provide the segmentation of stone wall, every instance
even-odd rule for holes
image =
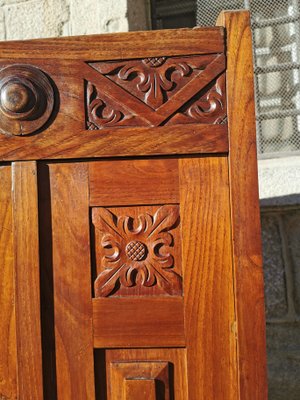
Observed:
[[[149,14],[148,9],[149,5],[148,1],[140,0],[0,0],[0,40],[31,39],[31,38],[54,37],[72,35],[78,35],[109,32],[116,32],[132,30],[139,30],[149,28]]]
[[[268,367],[269,381],[269,400],[298,400],[300,396],[300,381],[299,377],[300,367],[300,206],[277,207],[262,208],[262,230],[264,261],[266,304],[267,332]]]

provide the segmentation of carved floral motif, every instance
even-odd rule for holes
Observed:
[[[179,205],[164,205],[157,209],[153,216],[147,213],[140,214],[136,221],[128,216],[117,216],[105,208],[98,208],[96,216],[93,220],[96,229],[100,231],[100,245],[104,254],[101,261],[101,271],[95,281],[95,297],[105,297],[117,292],[119,287],[152,287],[157,285],[165,294],[174,295],[180,295],[182,291],[182,277],[174,271],[174,258],[172,252],[174,238],[170,231],[179,223]]]
[[[101,99],[99,94],[95,86],[88,82],[87,85],[87,98],[89,106],[89,120],[87,124],[89,130],[94,130],[99,128],[96,127],[112,126],[116,124],[121,121],[125,117],[123,113],[118,110],[113,109],[113,108],[105,103],[103,99]]]
[[[223,74],[216,82],[214,86],[210,90],[193,103],[189,107],[185,113],[195,121],[199,121],[209,123],[220,123],[226,116],[226,104],[224,100],[225,86],[225,75]]]
[[[212,54],[208,55],[201,55],[174,57],[153,57],[127,60],[94,62],[88,64],[102,75],[102,84],[87,82],[87,129],[100,129],[104,127],[135,126],[153,126],[192,123],[202,123],[213,124],[222,123],[226,118],[225,65],[225,57],[221,54]]]

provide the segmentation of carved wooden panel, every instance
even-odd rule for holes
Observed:
[[[162,206],[150,206],[107,208],[99,207],[92,210],[92,219],[95,230],[95,252],[97,275],[95,282],[95,297],[131,295],[182,295],[182,283],[180,257],[179,205],[164,205]]]
[[[109,384],[110,400],[170,400],[169,375],[169,363],[162,361],[138,361],[136,362],[114,362],[110,364]]]
[[[164,56],[140,59],[113,61],[95,62],[87,64],[99,73],[98,77],[94,75],[93,80],[86,80],[86,120],[87,128],[91,130],[101,129],[105,127],[144,126],[152,126],[194,123],[216,124],[225,122],[226,116],[225,71],[225,56],[220,54],[178,57],[168,57]]]

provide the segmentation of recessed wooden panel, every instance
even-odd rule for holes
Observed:
[[[0,395],[5,399],[16,399],[18,391],[17,388],[17,364],[16,341],[15,308],[15,294],[14,279],[13,238],[12,221],[11,170],[11,166],[0,166],[0,180],[1,184],[0,197],[0,263],[1,267],[0,290],[0,338]]]
[[[157,399],[156,394],[156,383],[154,379],[137,378],[139,379],[125,379],[124,390],[123,395],[125,400],[138,400],[142,399],[147,400],[153,400]]]
[[[166,160],[151,160],[138,160],[106,161],[89,163],[90,201],[90,206],[108,206],[121,205],[179,203],[178,174],[178,161],[174,159]]]
[[[93,299],[93,319],[94,341],[94,347],[98,348],[129,347],[181,347],[185,345],[185,338],[183,312],[183,297],[143,297],[121,298],[101,298]]]
[[[106,351],[106,364],[107,378],[108,400],[111,400],[111,377],[112,365],[124,363],[125,365],[132,364],[141,364],[141,371],[143,371],[142,366],[143,363],[152,365],[156,364],[169,366],[164,368],[164,373],[167,373],[167,379],[169,383],[169,397],[166,399],[187,400],[193,399],[188,395],[187,376],[187,368],[186,349],[178,349],[167,348],[163,349],[159,348],[155,349],[115,349]],[[156,385],[156,394],[158,398],[157,400],[165,399],[165,392],[160,391],[163,381],[158,379]],[[142,396],[137,400],[143,400]]]
[[[129,296],[182,295],[181,248],[179,205],[170,204],[159,206],[139,206],[112,208],[97,207],[92,209],[92,220],[95,231],[95,253],[97,272],[97,276],[94,283],[95,297],[120,296]]]
[[[109,400],[170,400],[169,381],[169,366],[167,362],[155,361],[139,361],[137,362],[114,362],[109,365],[109,369],[108,382],[110,395]]]

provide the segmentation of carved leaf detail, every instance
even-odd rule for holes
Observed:
[[[91,130],[107,127],[134,126],[152,126],[197,123],[213,124],[224,123],[226,116],[225,72],[226,67],[224,54],[210,54],[208,55],[198,55],[170,57],[165,56],[113,61],[101,61],[88,64],[102,75],[101,81],[103,85],[98,87],[96,82],[88,83],[86,92],[87,100],[87,127]]]
[[[187,109],[186,114],[187,115],[196,121],[199,121],[209,123],[221,123],[226,116],[226,104],[224,96],[225,92],[225,76],[223,73],[217,80],[215,85],[207,93],[194,103]]]
[[[91,65],[101,73],[121,86],[144,102],[156,111],[159,107],[164,103],[183,86],[195,75],[205,69],[215,56],[197,56],[193,57],[158,57],[110,62],[106,62],[92,63]]]
[[[89,116],[88,126],[89,130],[93,130],[106,126],[113,126],[126,117],[121,111],[113,109],[110,105],[106,104],[99,94],[95,86],[88,82],[87,85],[88,116]]]
[[[96,229],[100,231],[101,244],[104,254],[101,261],[102,270],[95,281],[95,297],[106,297],[117,291],[119,287],[151,287],[157,285],[168,295],[180,295],[182,291],[182,277],[174,271],[174,258],[172,252],[174,238],[170,232],[179,222],[179,205],[166,205],[160,207],[153,216],[147,213],[139,215],[136,222],[129,216],[117,216],[105,208],[98,208],[97,217],[93,221]]]

